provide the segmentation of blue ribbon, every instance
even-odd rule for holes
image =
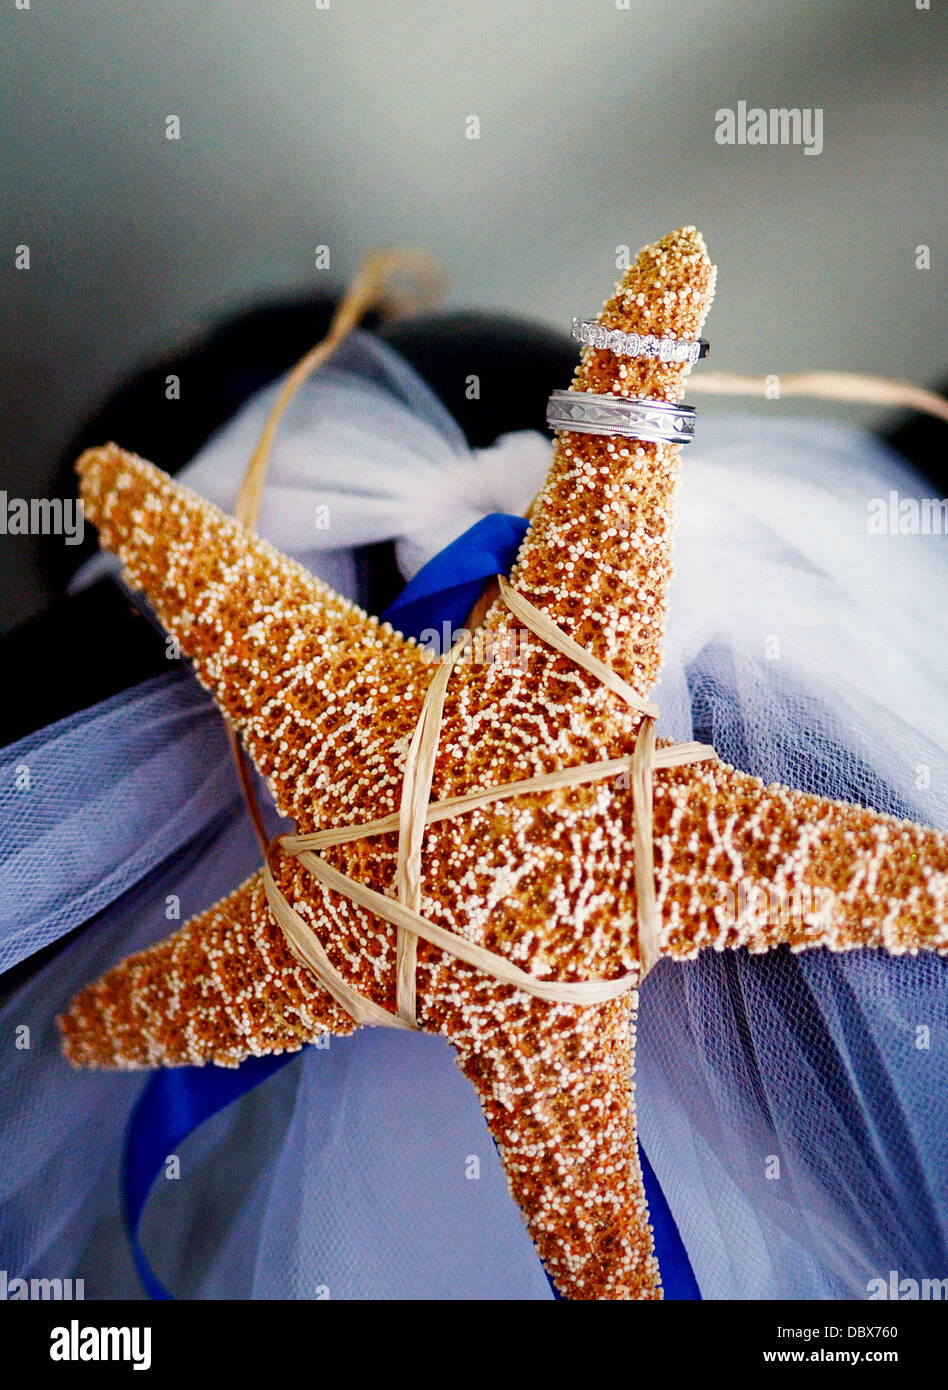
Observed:
[[[149,1080],[130,1118],[123,1156],[123,1208],[135,1265],[148,1295],[155,1300],[172,1297],[152,1271],[140,1243],[139,1225],[151,1189],[169,1157],[188,1136],[205,1121],[289,1063],[297,1054],[284,1055],[248,1059],[239,1068],[184,1067],[159,1071]],[[526,519],[496,512],[483,518],[423,567],[382,617],[403,633],[422,639],[432,632],[447,634],[449,646],[453,632],[464,624],[488,577],[509,572],[528,527]],[[640,1144],[640,1157],[658,1261],[666,1299],[695,1300],[701,1298],[685,1248],[661,1187]]]
[[[416,575],[382,616],[402,633],[420,639],[427,632],[461,628],[483,589],[486,578],[508,573],[529,527],[526,518],[493,512],[483,518],[431,559]]]
[[[298,1053],[249,1058],[237,1068],[207,1067],[184,1067],[161,1070],[150,1078],[131,1115],[126,1135],[122,1166],[123,1210],[136,1269],[149,1297],[162,1301],[172,1297],[153,1273],[140,1243],[139,1226],[150,1191],[170,1156],[187,1137],[203,1123],[293,1060]]]

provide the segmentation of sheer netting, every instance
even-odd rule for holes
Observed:
[[[673,1209],[705,1297],[866,1297],[876,1277],[943,1278],[948,1272],[948,1093],[941,1064],[948,1038],[948,961],[933,955],[893,959],[881,951],[792,953],[784,949],[757,959],[740,950],[657,967],[643,987],[638,1042],[639,1117],[642,1140]],[[942,828],[948,826],[945,692],[948,685],[944,617],[948,587],[943,536],[890,532],[878,522],[891,497],[924,499],[931,487],[877,443],[851,428],[725,416],[706,423],[684,470],[664,674],[656,693],[670,734],[712,742],[724,760],[763,778]]]
[[[880,952],[748,955],[743,951],[657,965],[642,990],[638,1050],[638,1109],[643,1143],[674,1211],[704,1297],[864,1297],[874,1276],[944,1277],[948,1197],[948,1106],[940,1061],[948,1033],[944,961],[935,957],[890,959]],[[872,499],[925,496],[927,484],[869,436],[847,427],[726,415],[705,420],[683,466],[676,563],[659,701],[664,734],[713,742],[723,758],[750,772],[942,827],[948,825],[948,761],[944,732],[946,563],[939,536],[876,534],[869,526]],[[60,1057],[54,1019],[81,985],[228,892],[259,865],[218,716],[190,676],[176,671],[21,741],[0,753],[0,966],[5,974],[0,1037],[21,1040],[0,1058],[0,1264],[10,1275],[85,1278],[87,1297],[140,1294],[119,1212],[119,1164],[125,1123],[143,1084],[142,1074],[74,1073]],[[143,1241],[161,1279],[179,1296],[206,1297],[550,1297],[472,1092],[440,1039],[366,1030],[303,1055],[205,1126],[181,1149],[181,1180],[159,1182],[143,1226]],[[549,443],[535,433],[507,436],[492,450],[470,452],[444,409],[398,355],[360,334],[337,364],[305,384],[277,437],[261,531],[348,593],[353,581],[351,546],[395,536],[406,576],[486,511],[523,511],[549,464]],[[199,456],[187,481],[228,507],[274,395],[272,387],[253,399]]]

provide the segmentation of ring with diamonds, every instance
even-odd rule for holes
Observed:
[[[551,394],[547,408],[547,424],[556,430],[624,437],[652,442],[691,443],[694,437],[696,413],[693,408],[659,400],[637,399],[572,390],[557,390]]]
[[[572,336],[587,345],[599,349],[606,349],[617,355],[654,358],[663,362],[688,362],[692,364],[709,354],[709,344],[705,339],[691,340],[630,333],[608,328],[594,321],[582,321],[573,318]]]

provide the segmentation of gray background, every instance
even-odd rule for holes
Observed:
[[[610,0],[332,0],[328,11],[307,0],[238,3],[220,0],[32,0],[28,11],[3,0],[0,22],[4,170],[0,244],[2,312],[2,487],[19,496],[41,495],[57,455],[86,414],[141,360],[246,300],[312,285],[314,245],[331,246],[333,282],[342,280],[372,244],[408,241],[428,246],[444,262],[451,279],[449,303],[520,312],[565,327],[573,313],[595,311],[615,277],[615,246],[638,246],[687,221],[702,227],[721,272],[713,322],[714,366],[759,372],[835,366],[937,383],[943,366],[945,110],[945,0],[919,12],[913,0],[634,0],[622,11]],[[824,108],[824,152],[815,158],[797,148],[717,146],[714,111],[741,101],[754,105]],[[49,596],[36,562],[39,540],[0,538],[1,626],[39,609]],[[13,247],[25,241],[32,249],[31,271],[13,270]],[[931,245],[933,269],[915,270],[914,248]],[[182,120],[181,141],[165,140],[165,116]],[[481,118],[481,140],[463,136],[469,114]],[[878,412],[843,412],[874,424]]]

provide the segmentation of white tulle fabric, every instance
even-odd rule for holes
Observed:
[[[270,457],[257,530],[286,554],[292,554],[340,592],[351,593],[356,582],[352,548],[395,538],[399,568],[407,580],[430,558],[486,514],[499,510],[521,515],[542,484],[549,464],[549,442],[542,434],[526,431],[501,436],[492,448],[470,451],[460,426],[403,358],[365,333],[352,334],[327,368],[305,382],[282,419]],[[177,479],[228,512],[233,510],[241,478],[279,393],[280,381],[262,390],[214,435]],[[114,556],[102,554],[87,564],[73,585],[80,587],[104,569],[118,569]]]
[[[948,966],[939,958],[777,953],[760,959],[733,952],[655,968],[641,993],[637,1096],[642,1140],[672,1206],[704,1297],[866,1297],[869,1279],[948,1275],[948,1092],[941,1063],[948,1034]],[[943,827],[948,825],[948,765],[944,713],[948,657],[943,628],[948,572],[940,537],[870,534],[870,499],[928,495],[929,486],[869,436],[842,426],[727,415],[704,419],[684,467],[660,706],[664,734],[713,741],[723,757],[750,772]],[[73,1073],[58,1055],[54,1018],[80,986],[118,960],[224,895],[257,866],[257,849],[241,807],[219,718],[191,677],[177,670],[0,751],[2,1038],[9,1040],[0,1067],[0,1265],[11,1275],[85,1277],[88,1297],[139,1294],[119,1213],[118,1165],[125,1122],[144,1082],[140,1075]],[[181,1180],[159,1182],[142,1230],[158,1275],[180,1296],[207,1297],[550,1297],[473,1095],[439,1039],[366,1030],[304,1055],[206,1126],[183,1147]],[[508,435],[492,450],[469,452],[455,423],[398,355],[360,334],[334,365],[304,387],[277,438],[261,520],[262,533],[350,595],[354,584],[353,546],[394,536],[406,576],[487,511],[523,511],[549,465],[549,443],[537,434]],[[184,478],[227,508],[276,392],[262,391],[201,451]]]
[[[642,991],[638,1056],[639,1131],[679,1225],[704,1297],[866,1298],[875,1278],[943,1278],[948,1271],[948,1085],[940,1061],[948,1038],[948,960],[931,955],[894,960],[879,950],[840,955],[781,951],[761,958],[734,951],[655,969]],[[656,692],[666,734],[712,742],[723,759],[757,776],[948,829],[948,747],[946,736],[948,558],[943,536],[872,533],[875,499],[929,497],[932,487],[872,438],[848,427],[725,415],[705,421],[684,468],[664,672]]]

